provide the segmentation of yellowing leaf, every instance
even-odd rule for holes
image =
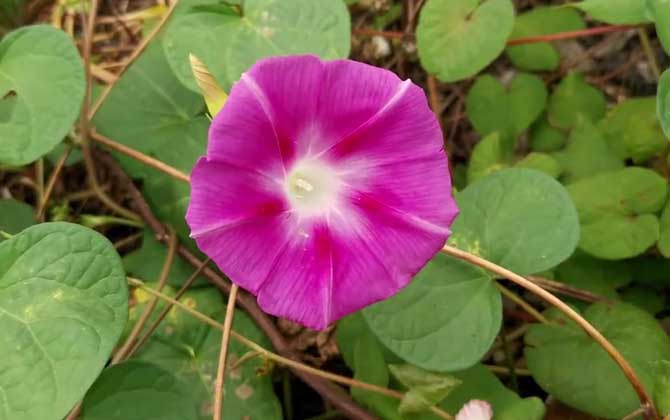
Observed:
[[[203,95],[210,114],[213,118],[221,109],[227,100],[227,94],[218,83],[213,76],[208,70],[205,64],[193,54],[189,54],[191,68],[197,84]]]

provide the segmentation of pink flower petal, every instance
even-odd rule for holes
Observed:
[[[489,403],[485,401],[479,400],[471,400],[463,406],[457,415],[455,420],[491,420],[493,416],[493,412],[491,407]]]
[[[227,103],[212,123],[207,158],[199,161],[192,174],[192,194],[187,220],[199,247],[235,282],[258,296],[259,305],[266,311],[320,329],[339,318],[393,294],[406,285],[443,244],[449,233],[449,226],[458,212],[453,198],[441,131],[421,89],[387,71],[347,60],[324,62],[312,56],[269,58],[256,64],[233,88]]]

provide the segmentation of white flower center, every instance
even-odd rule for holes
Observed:
[[[341,182],[338,175],[332,168],[317,161],[300,161],[293,167],[288,175],[286,182],[286,193],[293,208],[298,211],[301,216],[312,216],[323,215],[329,212],[336,204]]]

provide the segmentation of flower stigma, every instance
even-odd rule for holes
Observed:
[[[333,210],[337,202],[338,194],[342,184],[340,178],[334,169],[317,161],[311,160],[303,160],[295,165],[290,171],[287,177],[286,184],[286,191],[288,199],[292,207],[302,216],[311,216],[324,215]]]

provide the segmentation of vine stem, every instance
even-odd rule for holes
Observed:
[[[494,282],[495,286],[500,290],[502,294],[525,310],[529,314],[541,323],[546,324],[550,323],[541,313],[534,308],[527,302],[519,296],[498,282]]]
[[[651,45],[646,29],[640,26],[637,31],[640,42],[644,52],[647,57],[651,70],[656,81],[658,82],[661,73],[659,65],[654,51]]]
[[[154,158],[113,140],[103,135],[98,133],[94,129],[90,129],[89,135],[91,139],[113,150],[128,156],[138,161],[162,172],[180,181],[188,183],[190,182],[190,176]]]
[[[362,389],[391,397],[400,400],[406,395],[399,391],[392,390],[384,387],[360,381],[347,377],[324,371],[294,360],[279,355],[268,350],[230,328],[230,336],[242,344],[266,358],[280,364],[341,384]],[[222,331],[226,328],[217,321],[194,309],[164,294],[149,287],[139,279],[128,277],[127,280],[130,285],[140,288],[148,293],[181,309],[203,322]],[[454,420],[453,416],[438,407],[433,406],[429,409],[439,417],[446,420]]]
[[[157,303],[158,298],[154,296],[148,303],[140,317],[134,326],[128,337],[122,346],[115,354],[112,359],[112,364],[117,364],[129,358],[138,347],[135,344],[139,335],[148,321]],[[163,264],[157,286],[157,290],[162,290],[167,283],[171,266],[174,260],[178,243],[176,233],[171,229],[167,255]]]
[[[44,193],[39,203],[38,209],[36,215],[37,220],[42,221],[44,216],[45,210],[58,178],[72,149],[72,145],[67,145],[64,151],[61,155],[54,168],[50,176],[45,188]]]
[[[630,365],[614,346],[591,324],[568,305],[552,294],[529,280],[513,272],[480,257],[446,244],[441,251],[444,253],[485,269],[511,281],[540,297],[559,310],[578,325],[594,340],[603,348],[618,365],[633,387],[641,403],[641,407],[645,410],[645,417],[655,420],[661,420],[655,409],[651,399],[642,383]]]
[[[236,299],[239,287],[237,284],[233,283],[229,294],[223,326],[223,332],[219,357],[215,389],[214,409],[213,420],[222,420],[222,414],[224,395],[225,369],[233,318]]]
[[[88,120],[92,120],[116,84],[131,65],[147,47],[150,42],[152,41],[165,25],[173,13],[180,0],[174,0],[157,25],[153,29],[148,36],[144,38],[138,47],[133,50],[133,52],[120,69],[114,82],[108,84],[99,97],[94,105],[87,114]]]

